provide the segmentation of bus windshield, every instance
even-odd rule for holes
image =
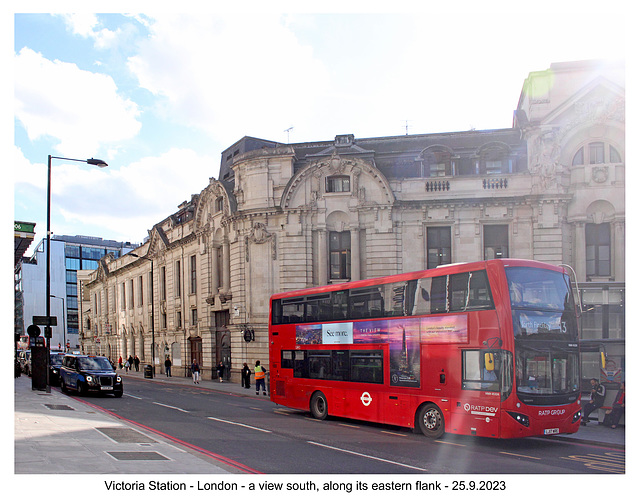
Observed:
[[[515,341],[516,377],[516,390],[521,400],[527,403],[540,405],[565,403],[576,398],[579,385],[579,364],[577,342],[578,333],[575,307],[568,277],[560,272],[534,268],[514,267],[505,269],[509,288]]]
[[[552,347],[538,348],[526,345],[517,347],[516,352],[516,384],[518,392],[539,395],[556,395],[572,393],[578,390],[579,376],[578,350],[569,350],[558,347]]]
[[[514,332],[515,338],[577,340],[578,334],[573,296],[570,289],[569,279],[565,274],[554,271],[535,268],[514,267],[506,269],[506,273],[512,310]]]

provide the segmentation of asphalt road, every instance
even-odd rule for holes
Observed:
[[[182,443],[187,443],[241,464],[257,472],[276,474],[408,474],[416,473],[465,474],[540,474],[625,473],[624,451],[601,446],[539,438],[516,440],[496,440],[446,434],[441,440],[433,441],[408,429],[341,419],[315,420],[307,413],[278,406],[266,400],[197,387],[154,383],[143,380],[128,380],[124,397],[119,399],[107,397],[86,397],[85,400],[123,418],[160,432]]]

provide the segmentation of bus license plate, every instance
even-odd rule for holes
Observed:
[[[548,435],[559,434],[559,428],[552,428],[550,429],[545,429],[544,431],[544,435]]]
[[[110,391],[108,390],[113,390],[113,386],[101,386],[101,390]],[[545,429],[545,433],[546,435],[546,431]]]

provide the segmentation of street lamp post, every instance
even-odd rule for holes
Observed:
[[[140,259],[144,259],[151,262],[151,326],[152,342],[151,347],[152,363],[152,367],[151,378],[155,373],[155,326],[154,303],[154,293],[153,289],[154,279],[154,264],[153,259],[130,252],[129,255]]]
[[[64,297],[60,297],[53,295],[50,296],[53,298],[62,299],[62,303],[63,325],[63,351],[66,351],[67,349],[66,333],[67,333],[66,319],[65,310],[65,299]]]
[[[50,227],[51,213],[51,171],[52,159],[56,159],[63,160],[86,163],[91,165],[95,165],[102,168],[107,166],[108,164],[102,160],[92,158],[84,160],[53,156],[48,154],[48,169],[47,192],[47,223],[46,246],[47,257],[46,266],[46,316],[48,324],[44,329],[45,334],[46,356],[46,392],[51,393],[49,374],[49,360],[51,333],[50,301],[51,297],[50,290],[50,239],[51,231]]]

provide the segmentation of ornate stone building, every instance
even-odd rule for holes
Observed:
[[[174,360],[174,374],[197,358],[207,378],[221,359],[236,379],[243,362],[268,361],[267,326],[271,293],[417,270],[454,262],[513,256],[572,266],[589,309],[583,317],[583,334],[595,350],[606,344],[611,361],[624,368],[624,130],[624,67],[591,62],[553,64],[549,70],[531,73],[524,84],[511,129],[505,129],[359,139],[348,133],[331,140],[287,145],[246,136],[223,152],[219,176],[165,220],[153,226],[146,243],[121,259],[106,258],[85,284],[91,304],[83,331],[83,350],[112,356],[135,354],[150,364],[153,338],[158,372],[166,354]],[[587,353],[583,362],[586,372],[598,370]],[[246,342],[244,332],[253,330],[253,339]],[[91,340],[97,337],[103,341],[99,348]]]

